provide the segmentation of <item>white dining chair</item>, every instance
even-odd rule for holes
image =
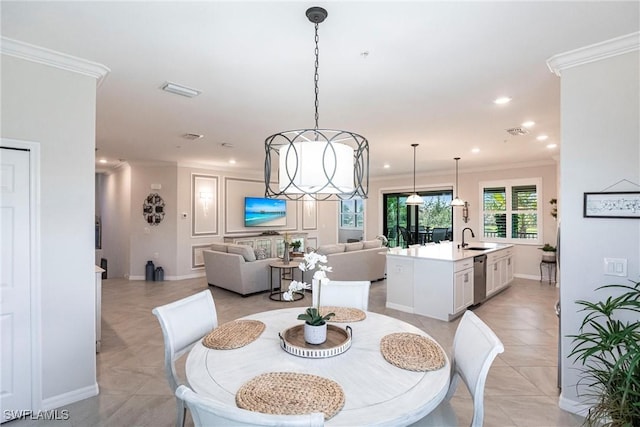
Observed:
[[[315,413],[300,415],[277,415],[260,413],[239,408],[235,406],[230,406],[224,405],[216,401],[197,394],[187,386],[181,385],[176,391],[176,397],[185,402],[191,412],[195,427],[224,426],[252,426],[315,427],[324,426],[324,415],[321,413]]]
[[[315,280],[312,285],[312,303],[314,307],[318,307],[318,296],[321,298],[320,305],[327,306],[347,307],[356,308],[367,311],[368,309],[369,292],[371,281],[343,281],[332,280],[323,284],[319,293],[317,288],[318,284]]]
[[[451,382],[445,399],[436,409],[425,417],[411,426],[456,426],[460,425],[449,402],[455,392],[460,378],[465,383],[472,397],[473,403],[473,416],[470,427],[479,427],[483,426],[484,410],[484,387],[489,370],[496,356],[504,351],[504,347],[501,341],[489,327],[476,315],[470,311],[466,311],[463,316],[457,328],[453,345],[453,358]]]
[[[158,319],[163,332],[165,352],[165,373],[171,389],[174,394],[181,382],[176,373],[175,362],[183,355],[194,346],[193,345],[218,326],[216,307],[210,291],[206,290],[168,304],[154,308],[152,312]],[[177,406],[176,427],[183,427],[186,409],[183,401],[177,398]]]

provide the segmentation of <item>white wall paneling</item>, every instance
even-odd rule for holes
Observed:
[[[219,202],[218,181],[218,177],[206,175],[192,174],[191,211],[192,209],[192,236],[218,235],[218,208]]]
[[[302,205],[302,230],[313,230],[317,229],[317,206],[316,208],[317,201],[311,198],[307,199],[306,198],[301,201]]]
[[[193,270],[200,269],[204,268],[204,260],[202,251],[208,249],[212,246],[209,244],[203,244],[201,245],[192,245],[191,248],[192,258],[191,256],[192,262],[191,266]]]

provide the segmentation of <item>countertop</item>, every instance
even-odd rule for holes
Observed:
[[[459,242],[444,242],[422,246],[417,248],[399,249],[390,249],[386,256],[393,257],[405,257],[446,261],[457,261],[472,258],[478,255],[486,254],[514,246],[511,244],[489,243],[479,242],[469,242],[469,246],[463,250],[458,248]],[[485,250],[469,250],[468,247],[476,248],[480,247]]]

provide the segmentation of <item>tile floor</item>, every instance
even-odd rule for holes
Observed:
[[[97,367],[100,395],[67,406],[71,418],[67,421],[37,421],[18,420],[7,423],[6,427],[43,426],[172,426],[175,414],[175,402],[163,374],[163,341],[159,324],[151,312],[152,308],[194,293],[206,288],[205,278],[157,283],[109,279],[103,281],[102,329],[102,351],[97,356]],[[516,279],[512,287],[473,310],[496,332],[504,343],[505,352],[497,357],[489,373],[485,391],[485,427],[521,426],[580,426],[582,418],[559,409],[556,382],[557,356],[557,320],[553,308],[558,293],[555,287],[532,280]],[[386,281],[372,283],[369,309],[404,320],[424,330],[441,343],[449,355],[457,322],[448,323],[385,308]],[[260,311],[280,308],[287,304],[306,306],[310,300],[310,295],[300,302],[284,303],[271,301],[265,293],[244,298],[219,288],[211,288],[221,323]],[[465,387],[461,385],[452,401],[462,427],[470,424],[472,409],[471,399]],[[192,426],[191,418],[187,414],[187,425]]]

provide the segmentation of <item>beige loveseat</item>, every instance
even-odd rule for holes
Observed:
[[[255,253],[251,246],[226,243],[213,243],[211,250],[203,250],[207,282],[210,285],[226,289],[240,294],[244,296],[258,292],[269,290],[270,286],[269,275],[271,270],[269,264],[278,258],[256,259]],[[278,284],[276,276],[274,284]]]
[[[385,279],[386,255],[387,248],[383,246],[381,240],[376,239],[372,240],[352,243],[342,243],[327,245],[323,245],[317,248],[316,252],[327,256],[327,265],[332,267],[332,272],[327,274],[330,279],[347,281],[358,280],[364,280],[373,281]]]

